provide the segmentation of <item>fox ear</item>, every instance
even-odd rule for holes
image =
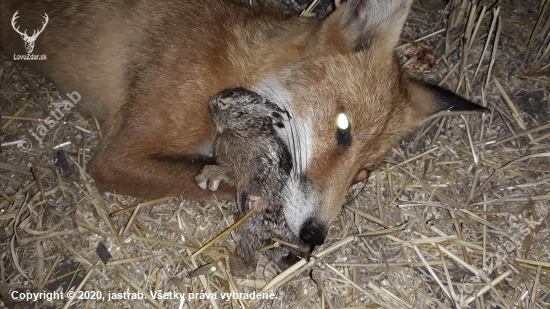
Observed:
[[[408,15],[413,0],[348,0],[329,18],[338,19],[340,30],[345,30],[347,39],[353,50],[358,51],[367,49],[371,46],[375,46],[378,48],[384,48],[386,52],[393,50],[396,46],[400,37],[404,23]]]
[[[476,104],[450,91],[435,85],[430,84],[422,81],[411,79],[409,88],[410,92],[411,106],[413,110],[413,120],[419,124],[433,118],[443,116],[450,116],[460,114],[480,113],[489,111],[489,109]]]

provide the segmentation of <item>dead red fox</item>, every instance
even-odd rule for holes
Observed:
[[[111,1],[88,0],[26,1],[0,0],[0,43],[6,55],[26,54],[25,45],[15,26],[25,29],[44,29],[35,40],[34,53],[47,55],[47,61],[28,61],[28,65],[56,82],[63,93],[77,91],[82,95],[82,110],[104,121],[105,138],[88,167],[100,190],[145,197],[176,195],[189,199],[235,196],[231,188],[222,186],[215,192],[200,189],[193,180],[204,165],[216,163],[210,155],[215,132],[208,108],[209,98],[227,88],[242,87],[258,92],[290,113],[291,123],[278,131],[292,154],[292,172],[285,186],[284,214],[291,231],[307,243],[314,245],[323,244],[329,225],[340,213],[346,192],[352,184],[365,179],[397,141],[427,118],[443,111],[474,111],[482,108],[445,90],[407,78],[393,54],[413,0],[349,0],[323,21],[285,16],[275,10],[255,8],[223,0]],[[43,28],[45,13],[50,19]]]

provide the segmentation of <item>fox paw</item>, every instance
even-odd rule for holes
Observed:
[[[216,191],[222,181],[227,183],[229,182],[229,178],[223,168],[217,165],[205,165],[199,174],[195,177],[195,181],[198,186],[202,189],[208,188],[212,191]]]

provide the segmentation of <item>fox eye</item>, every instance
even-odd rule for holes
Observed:
[[[351,145],[351,139],[352,141],[351,132],[351,124],[348,117],[344,112],[340,112],[337,117],[336,126],[337,126],[337,130],[336,135],[337,143],[339,146],[348,147]]]

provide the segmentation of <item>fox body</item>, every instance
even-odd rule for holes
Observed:
[[[117,1],[84,0],[26,1],[0,0],[0,46],[7,55],[26,53],[24,42],[11,24],[14,13],[18,12],[17,26],[21,29],[42,29],[45,12],[50,20],[35,41],[34,54],[47,54],[47,61],[27,61],[28,66],[53,79],[63,93],[77,91],[81,94],[82,111],[96,116],[104,122],[104,138],[89,165],[89,171],[100,190],[145,197],[178,195],[188,199],[210,198],[214,193],[197,186],[194,179],[204,165],[215,164],[215,158],[209,156],[216,133],[208,108],[209,98],[227,88],[243,87],[257,92],[287,111],[291,117],[290,124],[276,130],[289,149],[294,164],[284,187],[283,210],[288,226],[295,236],[312,245],[323,244],[330,223],[339,215],[347,190],[353,183],[364,180],[397,141],[427,118],[446,111],[473,111],[482,108],[446,90],[407,78],[393,53],[413,0],[348,0],[323,21],[286,16],[275,10],[251,7],[230,1],[216,0]],[[222,184],[214,194],[219,198],[235,197],[233,188]],[[341,118],[347,126],[338,126]]]

